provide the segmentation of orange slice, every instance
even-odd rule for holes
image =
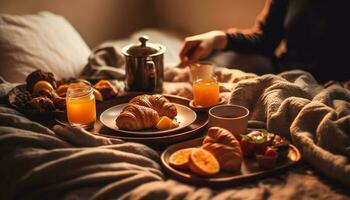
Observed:
[[[93,89],[93,93],[95,97],[96,100],[99,101],[103,101],[103,97],[99,90],[98,90],[94,88]]]
[[[43,81],[39,81],[34,85],[33,89],[33,93],[36,94],[40,94],[40,91],[45,90],[49,91],[50,92],[54,91],[54,89],[50,82],[45,81],[41,80]]]
[[[57,89],[56,91],[59,96],[65,96],[66,93],[69,87],[69,84],[62,84],[64,85],[60,85]]]
[[[217,174],[220,170],[220,166],[216,158],[209,152],[208,151],[201,148],[196,148],[191,151],[189,162],[189,165],[188,165],[192,172],[193,172],[201,176],[207,176],[205,177],[211,176]]]
[[[187,169],[188,167],[189,159],[191,152],[194,148],[185,148],[187,149],[182,149],[175,152],[170,156],[169,160],[169,164],[174,167],[180,169]]]
[[[170,118],[166,116],[162,116],[158,122],[156,126],[157,129],[167,129],[174,128],[178,126],[179,125]]]

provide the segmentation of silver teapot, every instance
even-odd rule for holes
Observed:
[[[154,92],[159,93],[163,91],[164,54],[166,50],[165,46],[148,42],[149,39],[148,36],[143,36],[139,38],[140,44],[131,44],[126,46],[122,48],[122,53],[125,57],[126,64],[125,66],[126,74],[125,83],[127,91],[135,91]]]

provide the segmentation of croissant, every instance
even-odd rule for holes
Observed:
[[[174,104],[169,101],[162,95],[142,95],[135,97],[129,101],[129,104],[135,104],[151,108],[158,112],[159,116],[166,116],[172,118],[174,118],[177,114],[177,110]]]
[[[139,130],[143,129],[152,128],[156,125],[159,120],[159,116],[157,112],[154,110],[147,107],[133,104],[130,104],[125,107],[117,118],[116,123],[119,129],[130,130]]]
[[[204,138],[202,147],[214,155],[217,159],[222,169],[226,171],[232,172],[240,170],[243,159],[242,153],[239,142],[231,132],[225,129],[217,127],[210,127],[207,136]]]

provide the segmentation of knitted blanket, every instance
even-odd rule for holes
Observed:
[[[289,138],[302,152],[304,163],[282,174],[238,186],[218,189],[192,186],[167,177],[162,171],[159,159],[159,153],[144,145],[94,135],[84,130],[67,128],[56,126],[51,130],[36,122],[30,120],[21,114],[5,105],[0,105],[0,199],[193,199],[349,199],[346,188],[350,187],[350,167],[349,163],[350,147],[350,92],[338,86],[332,86],[328,88],[318,85],[310,74],[300,71],[292,71],[277,75],[267,75],[259,77],[236,70],[223,69],[217,69],[222,94],[231,103],[246,106],[251,112],[250,119],[266,122],[268,129]],[[167,68],[166,75],[165,92],[190,97],[191,93],[187,71],[181,69]],[[13,85],[2,82],[0,86],[0,99],[4,99],[6,94]]]

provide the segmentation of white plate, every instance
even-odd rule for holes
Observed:
[[[177,116],[175,117],[177,122],[179,122],[179,126],[171,129],[162,130],[154,129],[148,129],[135,131],[125,130],[119,129],[116,124],[116,118],[127,104],[128,103],[123,103],[125,104],[120,104],[112,107],[104,111],[100,116],[100,121],[106,126],[116,131],[129,134],[146,135],[163,134],[173,132],[179,130],[188,126],[193,123],[196,119],[197,115],[196,114],[193,110],[186,106],[174,103],[177,109]]]

